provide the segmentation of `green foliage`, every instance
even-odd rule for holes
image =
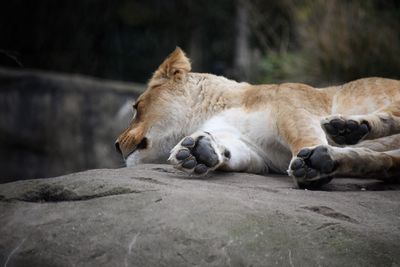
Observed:
[[[297,30],[299,34],[300,44],[296,52],[304,58],[302,69],[305,79],[317,83],[321,81],[328,82],[342,82],[368,76],[379,76],[399,78],[400,74],[400,57],[396,56],[400,54],[400,5],[394,1],[376,1],[372,0],[360,1],[323,0],[311,1],[306,0],[296,8]]]
[[[288,11],[295,22],[293,27],[295,32],[296,42],[292,38],[291,43],[297,44],[286,49],[267,49],[260,65],[261,70],[260,81],[267,82],[295,81],[316,84],[326,84],[343,82],[369,76],[378,76],[400,78],[400,57],[396,56],[400,54],[400,4],[395,1],[361,0],[352,1],[332,0],[301,0],[291,5]]]

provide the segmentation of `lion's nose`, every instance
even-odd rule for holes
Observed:
[[[116,151],[120,154],[122,155],[122,152],[120,148],[119,142],[120,141],[116,140],[115,145]]]
[[[115,147],[117,152],[125,159],[136,150],[136,146],[135,146],[132,148],[130,148],[126,146],[124,146],[124,142],[123,141],[121,145],[118,138],[115,143]]]

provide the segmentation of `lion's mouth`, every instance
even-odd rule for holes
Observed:
[[[146,149],[148,146],[148,140],[145,136],[138,145],[131,150],[133,151],[131,151],[125,155],[125,159],[129,159],[127,158],[132,155],[134,153],[138,151]]]
[[[147,148],[148,146],[148,140],[145,136],[138,144],[128,151],[122,148],[121,147],[119,142],[118,141],[115,143],[115,147],[117,152],[122,155],[123,159],[126,160],[134,153],[139,150],[143,150]]]
[[[148,146],[148,140],[145,136],[141,141],[136,147],[134,150],[134,151],[139,150],[146,149]],[[131,153],[133,153],[132,151]]]

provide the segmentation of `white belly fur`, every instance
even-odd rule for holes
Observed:
[[[225,111],[209,119],[201,128],[201,130],[213,133],[229,133],[244,142],[249,148],[257,153],[266,163],[270,172],[286,173],[287,168],[291,158],[291,154],[288,148],[279,139],[275,121],[271,115],[270,110],[266,109],[261,111],[247,112],[239,108],[233,108]]]

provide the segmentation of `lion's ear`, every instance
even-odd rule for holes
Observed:
[[[158,85],[163,83],[171,79],[175,81],[181,81],[191,69],[191,65],[189,60],[184,53],[178,46],[164,61],[153,75],[152,79],[150,81],[150,85]]]

